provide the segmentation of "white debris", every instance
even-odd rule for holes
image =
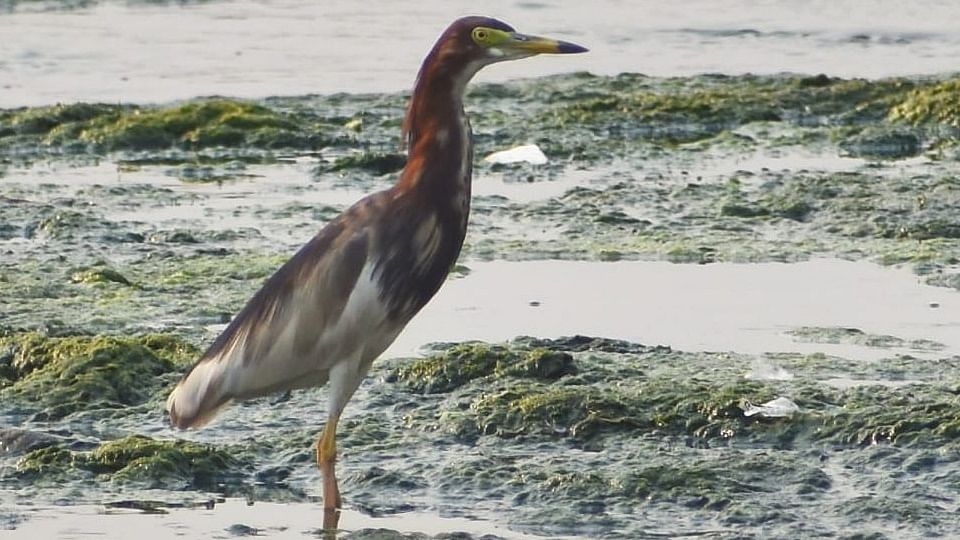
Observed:
[[[745,416],[753,416],[759,414],[765,417],[787,417],[800,411],[799,406],[787,397],[779,397],[758,406],[748,403],[741,407]]]
[[[528,144],[519,146],[506,150],[495,152],[486,156],[483,161],[496,164],[506,164],[522,162],[527,162],[536,165],[546,164],[548,160],[546,156],[536,144]]]

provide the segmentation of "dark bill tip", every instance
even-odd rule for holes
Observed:
[[[557,41],[557,52],[563,54],[568,54],[588,52],[588,49],[579,45],[572,43],[564,41]]]

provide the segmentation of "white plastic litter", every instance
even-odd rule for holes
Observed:
[[[787,397],[779,397],[760,405],[755,405],[748,403],[741,407],[745,416],[753,416],[759,414],[765,417],[787,417],[800,411],[799,406]]]
[[[527,162],[536,165],[546,164],[548,160],[546,156],[536,144],[529,144],[515,147],[507,150],[499,151],[490,154],[485,157],[484,161],[496,164],[506,164],[522,162]]]

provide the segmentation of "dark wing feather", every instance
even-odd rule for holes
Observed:
[[[367,260],[370,240],[362,227],[350,227],[344,215],[325,227],[269,278],[179,383],[168,399],[167,406],[174,424],[181,428],[200,425],[212,417],[218,408],[235,398],[249,398],[279,390],[321,384],[327,378],[323,359],[316,359],[316,346],[321,336],[337,324]]]

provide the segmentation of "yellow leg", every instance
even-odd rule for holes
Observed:
[[[316,446],[318,466],[321,472],[323,487],[324,521],[324,529],[336,529],[338,524],[340,514],[339,510],[342,506],[342,502],[335,473],[336,449],[336,431],[338,419],[338,415],[332,415],[325,426]]]

